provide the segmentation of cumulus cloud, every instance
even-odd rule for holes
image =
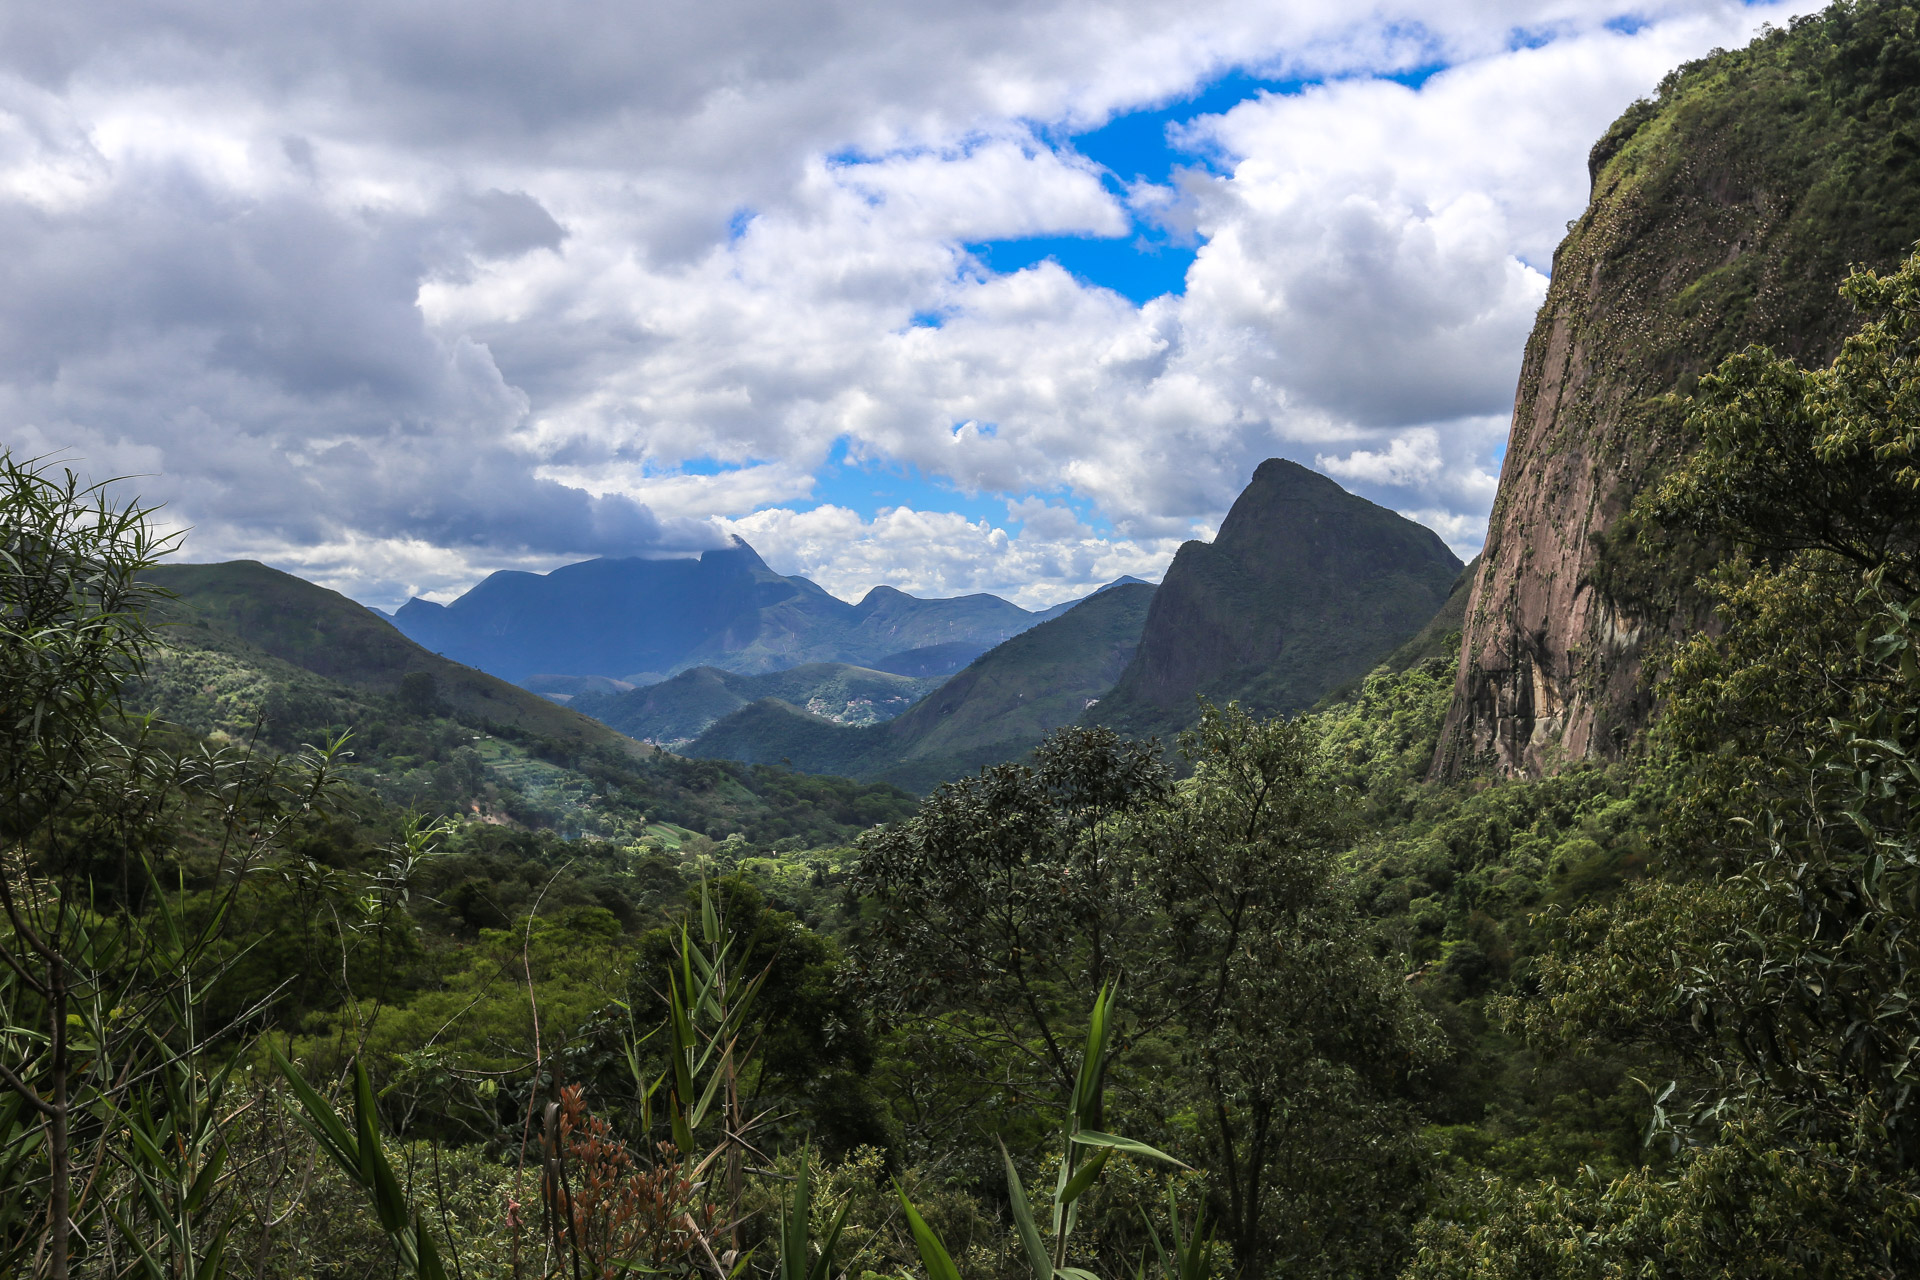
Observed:
[[[495,567],[547,567],[581,555],[690,552],[739,532],[777,564],[849,593],[883,581],[926,592],[991,589],[1043,604],[1125,573],[1156,575],[1180,539],[1213,527],[1260,458],[1289,455],[1437,528],[1464,553],[1479,543],[1521,351],[1561,226],[1585,201],[1585,148],[1618,111],[1672,66],[1788,10],[1721,0],[1655,0],[1631,34],[1607,27],[1615,7],[1581,0],[1251,5],[1239,0],[1027,0],[930,9],[893,0],[737,0],[649,9],[585,0],[566,19],[510,0],[127,6],[75,0],[0,13],[0,439],[25,451],[64,451],[100,473],[134,473],[191,533],[190,555],[266,557],[379,604],[452,591]],[[1128,237],[1142,219],[1182,229],[1200,246],[1184,290],[1138,306],[1051,263],[995,275],[966,246],[1026,236]],[[1173,139],[1194,161],[1162,184],[1107,174],[1062,139],[1124,112],[1171,102],[1231,69],[1326,82],[1186,123]],[[863,513],[814,501],[816,472],[836,449],[1008,502],[1005,523],[905,504]],[[1380,76],[1439,63],[1448,68],[1413,88]]]
[[[726,523],[729,530],[746,539],[776,571],[807,576],[842,598],[855,602],[876,585],[890,585],[923,597],[943,597],[989,591],[1036,610],[1079,596],[1124,575],[1158,579],[1180,539],[1137,540],[1102,537],[1080,521],[1052,521],[1046,528],[1014,534],[986,519],[971,520],[959,513],[890,508],[868,520],[848,508],[827,504],[802,512],[774,508]]]

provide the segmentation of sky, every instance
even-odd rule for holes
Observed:
[[[1561,236],[1588,199],[1587,151],[1611,120],[1673,67],[1815,6],[1662,0],[1635,6],[1577,0],[973,0],[724,0],[636,5],[627,0],[159,0],[152,4],[0,1],[0,446],[56,459],[156,504],[188,560],[259,559],[389,610],[414,594],[447,601],[498,568],[543,569],[594,556],[690,554],[744,536],[777,571],[804,574],[849,599],[882,582],[928,597],[989,590],[1036,608],[1129,573],[1156,580],[1183,539],[1210,537],[1261,459],[1287,456],[1436,530],[1464,559],[1479,548],[1497,484],[1520,359]]]

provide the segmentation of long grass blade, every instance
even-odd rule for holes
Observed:
[[[1147,1144],[1131,1139],[1092,1130],[1082,1130],[1072,1135],[1071,1141],[1079,1145],[1110,1149],[1124,1153],[1151,1158],[1182,1169],[1190,1169],[1185,1163]]]
[[[1033,1218],[1028,1198],[1004,1142],[999,1142],[1006,1173],[1010,1204],[1018,1235],[1027,1257],[1029,1268],[1035,1280],[1052,1280],[1054,1267]]]
[[[904,1189],[896,1182],[896,1192],[928,1276],[928,1280],[961,1280],[950,1254],[934,1231],[930,1228],[905,1194]]]

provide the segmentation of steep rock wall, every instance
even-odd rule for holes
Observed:
[[[1725,354],[1757,342],[1809,362],[1829,359],[1854,320],[1834,291],[1851,265],[1892,266],[1920,235],[1920,47],[1913,4],[1841,6],[1673,72],[1654,101],[1634,104],[1592,150],[1592,201],[1556,253],[1551,287],[1527,346],[1501,482],[1463,630],[1460,674],[1434,771],[1443,777],[1482,767],[1534,775],[1586,757],[1617,757],[1654,709],[1647,660],[1655,642],[1708,624],[1708,612],[1692,584],[1712,560],[1711,550],[1636,523],[1632,501],[1687,451],[1682,398]]]

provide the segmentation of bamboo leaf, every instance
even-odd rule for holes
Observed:
[[[1089,1189],[1099,1177],[1111,1153],[1110,1149],[1101,1149],[1077,1171],[1060,1192],[1060,1201],[1063,1206],[1073,1204]]]
[[[445,1270],[439,1254],[438,1248],[429,1232],[425,1230],[416,1216],[414,1220],[414,1237],[417,1245],[416,1274],[417,1280],[447,1280]]]
[[[696,1128],[700,1125],[717,1094],[719,1087],[726,1077],[726,1071],[715,1069],[711,1075],[707,1086],[697,1104],[689,1115],[687,1122],[690,1128]]]
[[[960,1280],[957,1269],[948,1251],[905,1194],[904,1189],[896,1182],[896,1192],[928,1276],[928,1280]]]
[[[805,1280],[808,1269],[807,1240],[810,1223],[810,1162],[807,1149],[803,1147],[793,1195],[783,1209],[779,1235],[781,1280]]]
[[[1035,1280],[1052,1280],[1054,1269],[1043,1241],[1035,1224],[1027,1196],[1003,1140],[1000,1145],[1006,1172],[1010,1203],[1018,1234]]]
[[[377,1116],[371,1084],[362,1059],[356,1058],[354,1064],[355,1119],[359,1137],[359,1154],[364,1184],[370,1192],[376,1214],[388,1235],[398,1236],[408,1228],[408,1219],[406,1199],[380,1145]]]
[[[1147,1144],[1126,1138],[1091,1130],[1083,1130],[1073,1135],[1071,1141],[1080,1145],[1107,1148],[1129,1154],[1144,1156],[1184,1169],[1191,1168],[1183,1162]]]
[[[296,1118],[316,1139],[331,1158],[356,1184],[360,1183],[357,1143],[332,1107],[319,1096],[277,1048],[272,1048],[272,1057],[292,1089],[301,1109]]]
[[[851,1208],[850,1197],[840,1208],[820,1247],[818,1255],[805,1280],[830,1280],[832,1255]]]
[[[1100,1108],[1106,1048],[1113,992],[1104,984],[1096,998],[1090,1018],[1087,1039],[1069,1108],[1074,1122],[1081,1126],[1089,1125],[1097,1120]]]

